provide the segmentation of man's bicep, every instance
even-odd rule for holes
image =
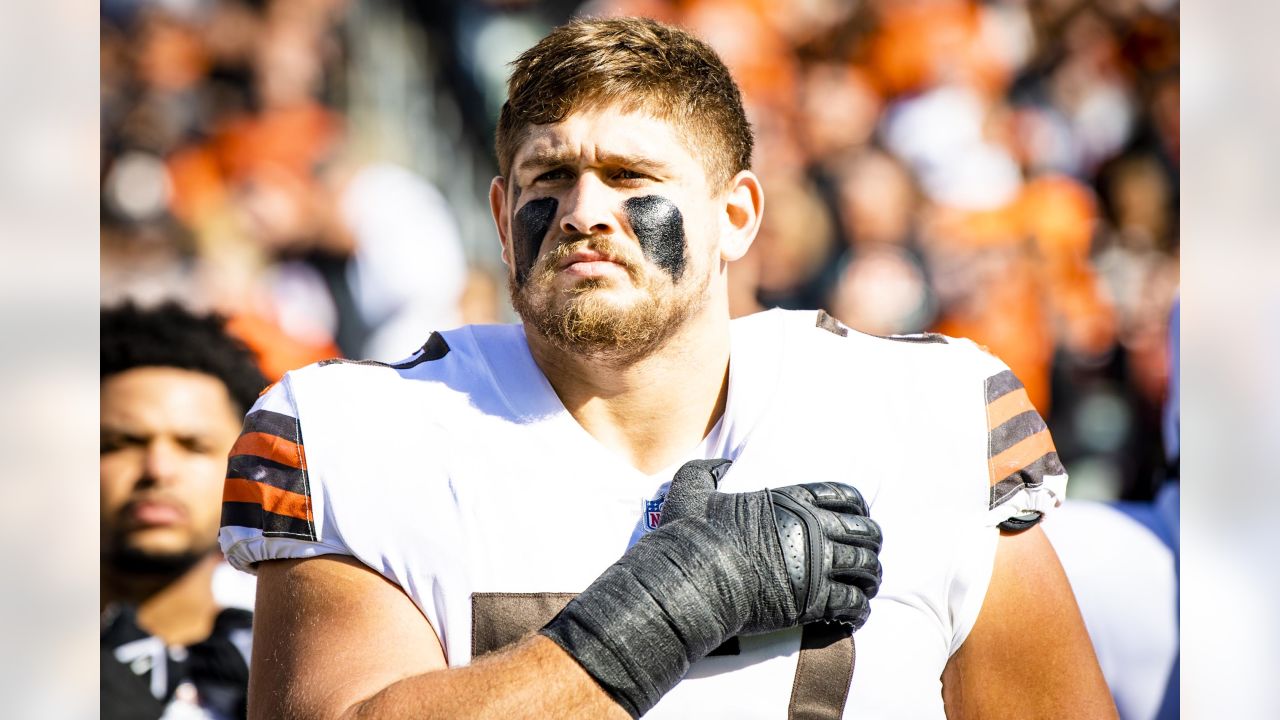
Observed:
[[[338,718],[346,709],[405,677],[445,668],[447,663],[435,631],[410,598],[398,587],[351,557],[325,556],[301,560],[270,561],[259,564],[249,695],[250,718]]]
[[[1039,526],[1017,533],[1000,535],[992,578],[976,624],[959,650],[950,659],[943,674],[943,694],[948,718],[963,720],[973,718],[1116,718],[1115,709],[1069,584],[1055,552]]]

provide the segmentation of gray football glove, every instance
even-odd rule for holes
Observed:
[[[692,663],[735,635],[776,631],[815,621],[837,621],[859,629],[866,620],[882,574],[878,559],[882,536],[856,488],[828,482],[735,494],[716,492],[716,485],[729,466],[729,460],[702,460],[689,462],[676,473],[664,504],[661,525],[634,545],[540,631],[576,659],[614,699],[635,718],[647,711],[685,675]]]

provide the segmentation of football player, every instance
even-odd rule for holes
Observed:
[[[225,332],[220,318],[196,315],[172,303],[149,310],[127,305],[101,312],[101,483],[102,713],[104,718],[172,717],[199,709],[198,717],[239,717],[245,714],[251,615],[247,610],[221,606],[213,585],[221,562],[217,539],[226,456],[239,434],[240,419],[265,384],[251,352]]]
[[[729,265],[747,252],[761,222],[765,192],[750,168],[753,140],[736,84],[714,51],[691,35],[647,19],[578,20],[552,32],[515,62],[495,142],[500,169],[488,195],[521,325],[465,327],[431,334],[418,352],[398,363],[331,361],[292,372],[254,405],[229,464],[221,540],[231,562],[260,576],[249,715],[259,718],[536,717],[1033,717],[1112,718],[1115,712],[1064,575],[1036,521],[1062,499],[1066,478],[1044,423],[1007,367],[969,342],[931,335],[886,339],[856,333],[822,312],[771,311],[730,322],[726,281]]]

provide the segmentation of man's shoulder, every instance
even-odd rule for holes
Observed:
[[[287,373],[284,379],[291,392],[310,395],[347,395],[352,392],[397,394],[409,387],[431,384],[438,389],[470,393],[492,381],[494,367],[502,367],[507,356],[520,351],[524,342],[520,327],[515,325],[467,325],[444,331],[432,331],[423,345],[407,357],[393,362],[365,359],[333,358],[319,361]]]
[[[384,361],[369,359],[333,358],[318,361],[289,372],[289,376],[310,378],[365,377],[415,379],[430,376],[434,371],[475,360],[475,355],[485,341],[491,344],[519,332],[518,326],[504,325],[466,325],[448,330],[430,332],[425,342],[406,357],[395,361]]]
[[[232,564],[241,569],[261,560],[345,551],[341,536],[328,528],[333,506],[340,505],[347,522],[376,522],[385,515],[382,498],[404,495],[399,485],[408,477],[430,477],[450,456],[453,439],[474,435],[473,428],[486,414],[504,416],[508,413],[503,394],[492,381],[471,327],[435,333],[411,357],[396,363],[343,360],[322,361],[290,372],[263,393],[246,416],[243,431],[229,456],[222,517],[223,548]]]
[[[888,335],[874,335],[851,328],[823,310],[789,310],[773,309],[734,320],[734,334],[756,350],[785,356],[783,366],[789,373],[806,369],[825,374],[844,371],[879,372],[889,376],[907,375],[918,376],[926,375],[936,380],[982,379],[1007,369],[1002,362],[973,341],[930,332]]]

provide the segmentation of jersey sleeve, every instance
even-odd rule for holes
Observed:
[[[228,562],[237,569],[254,573],[256,563],[266,560],[304,558],[327,554],[352,554],[340,539],[322,532],[317,503],[319,496],[312,482],[313,475],[308,465],[302,422],[293,395],[290,376],[286,376],[261,395],[245,417],[242,433],[229,453],[223,500],[219,542]]]
[[[1020,530],[1034,524],[1049,511],[1060,505],[1065,496],[1067,473],[1059,457],[1048,427],[1034,406],[1021,382],[1004,363],[989,354],[983,384],[987,444],[986,451],[989,489],[988,521],[1007,530]]]
[[[966,410],[961,414],[968,427],[964,436],[986,441],[973,456],[985,458],[984,466],[976,467],[971,487],[966,481],[965,508],[972,508],[957,515],[968,518],[953,530],[954,561],[947,588],[951,630],[950,654],[958,650],[977,622],[991,581],[999,537],[995,529],[1021,531],[1032,527],[1064,500],[1067,474],[1059,459],[1049,429],[1030,399],[1023,385],[1005,363],[967,339],[948,339],[968,359],[965,377]]]

